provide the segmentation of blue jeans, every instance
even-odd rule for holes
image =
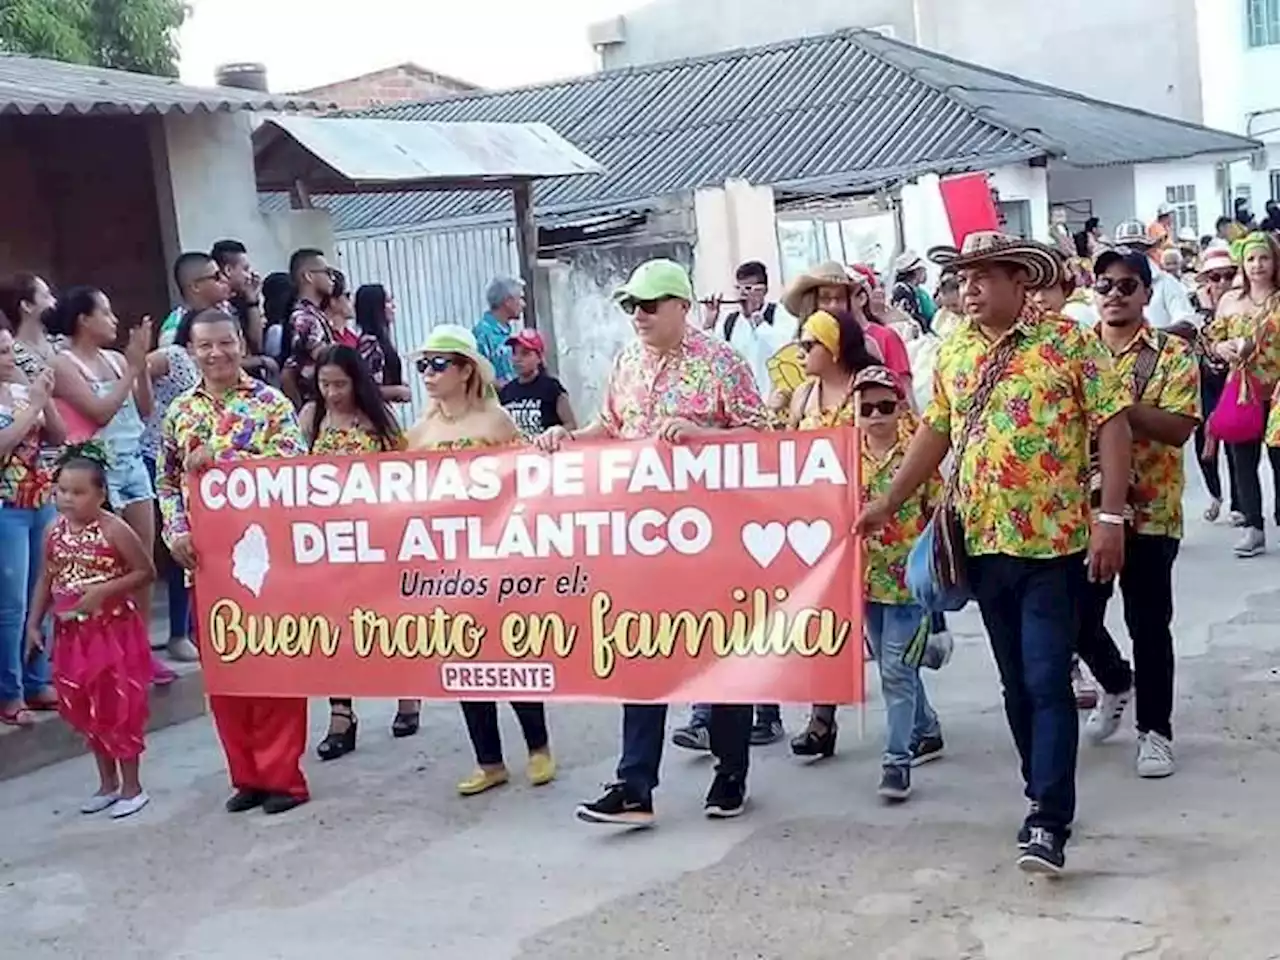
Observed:
[[[169,625],[169,639],[188,638],[192,635],[190,620],[190,602],[189,589],[186,584],[184,569],[170,558],[165,566],[165,575]],[[153,484],[156,476],[156,460],[144,456],[144,462]]]
[[[617,778],[638,796],[648,796],[658,785],[660,764],[664,744],[667,704],[623,704],[623,750],[617,769]],[[749,764],[750,733],[753,716],[751,705],[715,705],[710,708],[709,727],[712,754],[717,758],[716,774],[746,778]]]
[[[1078,719],[1071,679],[1072,660],[1087,583],[1082,554],[1050,559],[1028,559],[1002,555],[979,556],[969,559],[970,578],[988,634],[1003,686],[1006,717],[1019,754],[1026,797],[1036,805],[1027,818],[1027,826],[1045,828],[1065,837],[1075,816]]]
[[[46,532],[56,513],[51,503],[38,509],[0,507],[0,701],[13,702],[42,691],[50,685],[50,667],[47,653],[41,652],[25,660],[25,628],[31,596],[38,580]]]
[[[926,614],[923,609],[914,604],[892,605],[868,601],[865,610],[867,635],[880,673],[882,694],[886,705],[886,740],[882,763],[886,767],[907,767],[911,764],[913,744],[925,738],[939,736],[940,730],[938,718],[930,703],[918,669],[903,663],[902,657]]]
[[[755,724],[760,725],[781,721],[780,706],[776,704],[761,704],[755,706]],[[712,704],[693,704],[689,724],[691,726],[710,726]]]

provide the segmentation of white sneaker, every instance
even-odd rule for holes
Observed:
[[[1157,733],[1150,732],[1139,735],[1136,768],[1138,776],[1142,778],[1164,778],[1172,775],[1176,768],[1172,741]]]
[[[81,805],[80,810],[82,814],[90,815],[95,814],[107,809],[116,803],[119,799],[119,794],[116,792],[106,794],[95,794],[89,798]]]
[[[131,798],[121,798],[115,803],[110,815],[111,819],[123,819],[139,812],[149,803],[149,795],[144,791]]]
[[[1101,744],[1114,735],[1118,730],[1125,711],[1133,696],[1132,687],[1130,689],[1118,694],[1103,692],[1097,704],[1086,721],[1085,732],[1089,740],[1095,744]]]
[[[1246,517],[1239,511],[1232,510],[1228,515],[1228,522],[1230,526],[1238,528],[1244,527],[1246,523]]]
[[[1245,528],[1243,535],[1234,548],[1234,553],[1237,558],[1250,558],[1259,556],[1265,553],[1266,549],[1265,533],[1261,530],[1250,528]]]

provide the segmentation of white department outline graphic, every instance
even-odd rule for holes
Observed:
[[[821,519],[813,521],[797,519],[785,524],[776,521],[765,524],[753,522],[745,524],[741,531],[741,542],[748,553],[761,568],[767,569],[776,561],[785,546],[789,546],[795,554],[806,566],[813,567],[826,552],[832,541],[833,531],[829,522]]]
[[[232,553],[232,578],[256,597],[260,597],[262,589],[271,566],[268,542],[265,530],[258,524],[251,524],[234,546]]]

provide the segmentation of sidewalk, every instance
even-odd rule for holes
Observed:
[[[0,780],[16,777],[38,769],[86,753],[83,738],[70,729],[55,712],[38,712],[36,725],[28,729],[0,724]],[[207,708],[198,664],[180,663],[169,660],[162,649],[156,655],[178,675],[173,683],[152,690],[149,730],[156,730],[200,716]],[[168,640],[168,618],[164,589],[156,589],[153,601],[151,635],[154,645]]]

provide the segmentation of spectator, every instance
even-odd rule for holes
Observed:
[[[512,350],[515,377],[501,388],[498,398],[525,437],[534,438],[553,426],[561,426],[569,430],[577,429],[577,423],[568,394],[561,382],[547,372],[544,361],[546,348],[543,338],[535,329],[524,329],[507,341]]]
[[[236,239],[219,240],[212,248],[211,256],[219,268],[231,295],[227,305],[228,311],[238,319],[246,344],[244,367],[251,375],[270,382],[278,378],[279,366],[264,352],[265,322],[262,278],[254,271],[245,245]]]
[[[334,272],[329,266],[322,251],[314,248],[303,248],[294,252],[290,258],[289,271],[296,295],[290,319],[290,351],[285,364],[282,381],[285,392],[298,407],[315,398],[315,363],[328,347],[339,342],[322,306],[334,289]]]
[[[366,284],[357,289],[355,297],[355,316],[359,337],[357,349],[367,365],[374,381],[379,387],[383,400],[389,403],[408,403],[412,398],[411,390],[404,382],[402,361],[391,338],[390,329],[395,317],[395,301],[381,284]]]
[[[473,329],[480,351],[493,365],[499,388],[515,376],[508,339],[516,332],[512,326],[523,314],[525,307],[525,285],[522,280],[510,277],[498,277],[491,282],[486,291],[486,301],[488,309]]]

